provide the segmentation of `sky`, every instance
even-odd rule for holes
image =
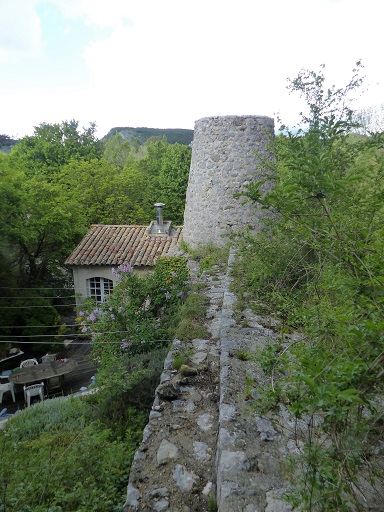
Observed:
[[[57,123],[75,118],[83,128],[95,121],[100,139],[113,127],[193,128],[195,121],[203,117],[231,115],[263,115],[278,118],[293,127],[303,106],[298,94],[288,94],[286,78],[295,78],[301,69],[319,70],[321,64],[325,64],[325,73],[330,85],[344,86],[351,77],[355,62],[361,59],[365,67],[364,94],[356,100],[359,108],[381,105],[384,101],[384,60],[382,56],[382,0],[225,0],[0,0],[0,133],[19,138],[33,133],[34,127],[44,123]]]

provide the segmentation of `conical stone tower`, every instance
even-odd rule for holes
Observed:
[[[263,116],[226,116],[202,118],[195,123],[191,165],[186,200],[184,219],[183,239],[192,248],[211,243],[217,246],[224,246],[227,240],[226,235],[243,230],[248,225],[252,231],[259,228],[259,219],[267,214],[250,203],[242,205],[243,200],[234,198],[234,194],[242,191],[251,180],[269,178],[264,168],[259,168],[260,158],[269,157],[268,146],[274,138],[274,119]],[[265,191],[273,185],[270,180],[264,185]]]

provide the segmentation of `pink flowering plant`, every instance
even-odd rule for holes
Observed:
[[[96,305],[91,301],[87,301],[78,313],[78,319],[81,333],[92,338],[93,344],[93,355],[102,366],[110,366],[112,360],[116,364],[135,355],[151,351],[167,344],[172,338],[172,320],[187,294],[190,276],[185,259],[180,257],[160,258],[153,271],[140,276],[132,270],[131,265],[121,265],[112,271],[118,280],[112,293],[103,304]]]

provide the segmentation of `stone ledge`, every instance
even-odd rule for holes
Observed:
[[[229,288],[230,282],[229,274],[225,275],[219,273],[213,278],[205,278],[207,287],[204,292],[210,300],[206,325],[214,337],[208,340],[194,340],[190,343],[175,340],[166,359],[147,427],[144,431],[142,442],[135,456],[130,475],[124,512],[143,511],[210,512],[209,501],[217,501],[219,512],[287,512],[291,509],[283,499],[287,486],[280,475],[280,463],[287,453],[290,440],[282,430],[277,430],[267,419],[256,416],[248,410],[250,404],[245,399],[245,376],[254,371],[252,361],[241,361],[233,356],[239,348],[253,350],[256,345],[263,345],[273,337],[273,332],[265,329],[248,311],[250,328],[245,330],[237,326],[233,318],[233,310],[236,300]],[[172,368],[174,352],[184,350],[191,351],[191,364],[196,370],[196,374],[184,378]],[[233,261],[232,253],[229,262]]]

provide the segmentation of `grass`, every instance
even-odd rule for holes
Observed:
[[[196,293],[191,293],[186,299],[185,303],[181,307],[177,316],[177,327],[175,333],[175,338],[185,341],[190,341],[193,339],[205,339],[210,338],[210,335],[204,324],[206,317],[206,312],[208,300],[206,296]]]
[[[250,400],[253,398],[254,380],[252,376],[248,374],[247,373],[245,380],[245,400]]]
[[[240,349],[236,352],[236,356],[239,360],[244,361],[249,361],[253,359],[253,357],[251,353],[244,349]]]
[[[199,262],[200,264],[200,268],[198,276],[200,276],[204,273],[209,274],[218,266],[222,268],[226,268],[229,255],[229,245],[222,247],[218,247],[211,244],[203,245],[200,246],[196,249],[191,249],[183,240],[180,245],[181,249],[188,254],[190,258]]]
[[[211,496],[209,496],[208,499],[208,511],[211,512],[217,512],[218,510],[218,505],[215,497]]]
[[[173,358],[172,365],[175,370],[180,370],[181,366],[186,364],[189,362],[189,358],[192,352],[188,351],[181,351],[183,352],[176,351]]]

